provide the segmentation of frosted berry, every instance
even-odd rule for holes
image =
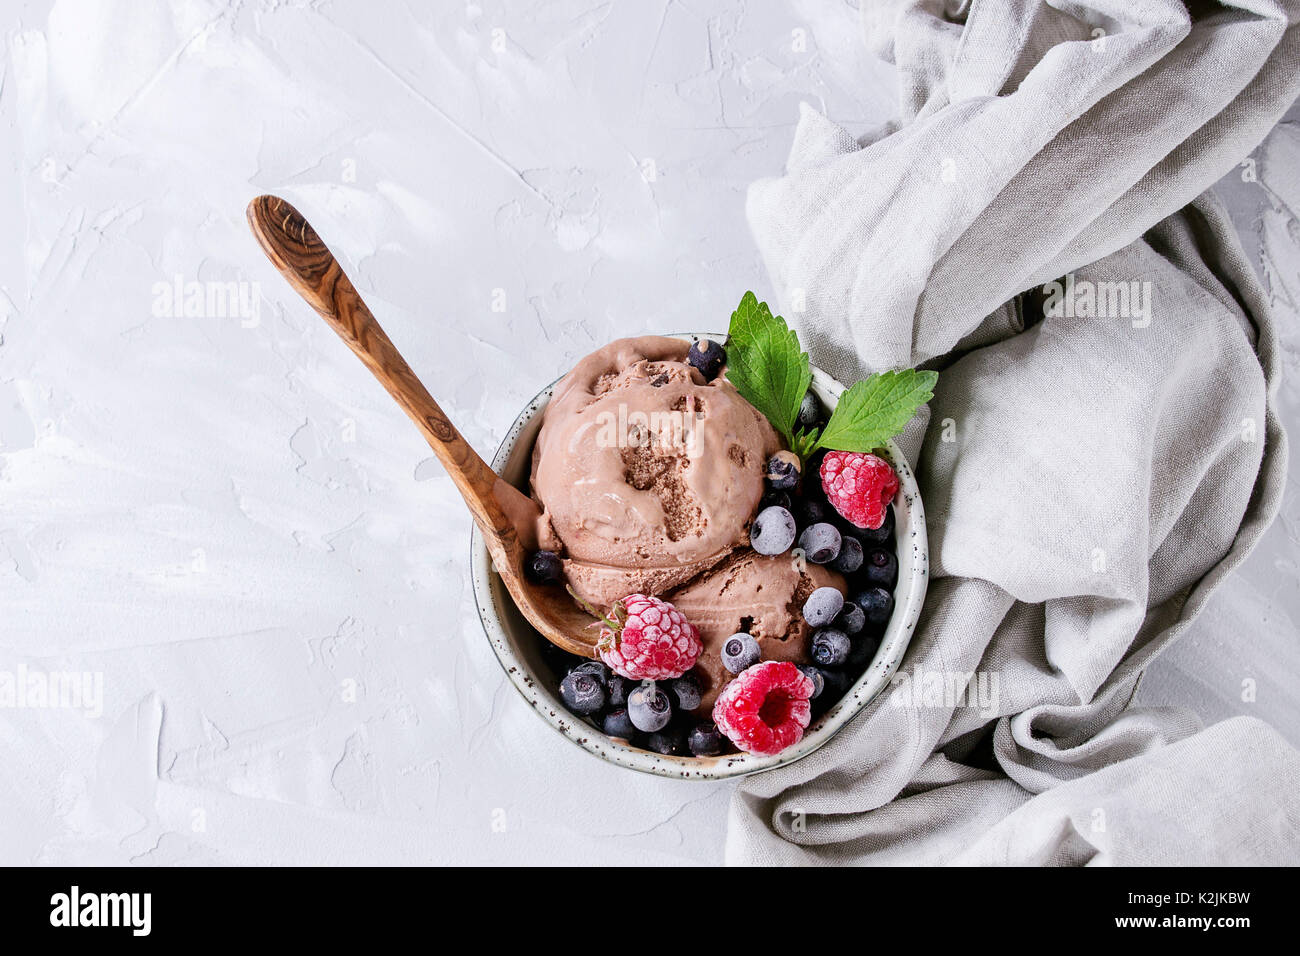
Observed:
[[[846,601],[839,615],[835,618],[834,627],[850,636],[860,633],[866,627],[866,617],[862,607],[853,601]]]
[[[853,639],[847,663],[848,668],[862,669],[873,660],[882,640],[878,636],[862,634]]]
[[[672,605],[657,598],[634,593],[617,602],[609,617],[603,617],[598,649],[601,659],[617,674],[635,680],[656,680],[678,677],[694,666],[702,649],[698,630]]]
[[[866,588],[853,597],[854,602],[860,606],[864,612],[867,624],[880,628],[887,624],[892,614],[894,607],[893,597],[890,593],[882,588]]]
[[[603,663],[599,661],[590,660],[586,660],[572,668],[568,673],[583,673],[590,674],[598,679],[604,686],[608,687],[608,683],[611,676],[609,668]]]
[[[641,731],[651,733],[661,730],[667,725],[672,715],[671,703],[666,693],[651,681],[635,689],[629,694],[627,711],[632,724]]]
[[[597,712],[605,706],[607,699],[607,691],[605,686],[595,675],[576,670],[571,672],[560,682],[560,693],[565,706],[572,712],[579,715],[587,715]]]
[[[751,524],[750,533],[751,546],[757,553],[770,556],[782,554],[790,549],[794,542],[796,530],[795,519],[786,508],[776,505],[763,508]]]
[[[682,754],[686,748],[686,735],[683,727],[675,723],[671,723],[662,730],[649,734],[645,742],[645,749],[664,755]]]
[[[700,706],[702,699],[702,693],[699,681],[693,673],[688,673],[666,682],[666,687],[669,694],[670,700],[678,711],[693,711]]]
[[[847,635],[841,631],[830,628],[823,628],[814,633],[810,648],[810,656],[819,667],[832,667],[844,664],[848,659],[850,652],[850,641]]]
[[[869,585],[891,591],[897,583],[898,571],[898,564],[896,556],[892,551],[881,548],[876,548],[866,553],[863,571],[863,577]]]
[[[795,502],[793,512],[799,527],[805,528],[827,520],[831,516],[830,510],[825,502],[814,497],[810,497],[806,495]]]
[[[605,734],[611,737],[621,738],[626,740],[631,739],[636,732],[636,728],[632,723],[625,708],[617,708],[607,712],[603,718],[602,729]]]
[[[886,509],[883,521],[878,529],[858,529],[858,535],[866,546],[881,546],[887,543],[894,533],[895,529],[895,509],[891,507]]]
[[[822,486],[829,501],[839,514],[858,528],[878,529],[883,523],[888,506],[898,490],[898,479],[892,467],[883,459],[873,454],[837,451],[830,451],[825,456],[820,467]]]
[[[728,683],[715,703],[712,716],[719,729],[741,750],[758,755],[773,755],[798,742],[811,719],[810,699],[814,691],[814,683],[791,662],[766,661],[752,666]]]
[[[842,545],[842,536],[835,526],[826,521],[808,526],[799,537],[799,546],[804,552],[808,560],[818,564],[827,564],[838,558]]]
[[[618,674],[610,674],[607,685],[608,691],[608,706],[615,708],[621,708],[626,706],[628,693],[636,686],[634,682]]]
[[[814,709],[820,714],[828,710],[843,697],[852,682],[848,674],[840,669],[823,669],[821,673],[824,684],[823,690],[817,697]]]
[[[696,725],[690,732],[687,739],[687,743],[690,751],[694,756],[717,756],[723,752],[725,738],[714,722],[708,721]]]
[[[811,593],[803,605],[802,613],[806,622],[814,627],[822,627],[830,624],[842,610],[844,603],[844,598],[841,592],[833,587],[827,586],[818,588]]]
[[[750,634],[743,632],[738,632],[725,641],[719,654],[725,667],[734,674],[738,674],[754,664],[758,663],[761,657],[761,649],[756,639]]]
[[[864,558],[864,552],[861,542],[855,537],[846,534],[842,536],[840,552],[837,557],[831,563],[831,567],[844,574],[851,574],[856,571],[862,566]]]

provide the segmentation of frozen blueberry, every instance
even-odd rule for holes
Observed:
[[[799,546],[804,552],[809,561],[819,564],[826,564],[836,559],[841,549],[842,538],[838,528],[827,522],[821,522],[807,527],[799,537]]]
[[[837,669],[820,669],[824,680],[824,689],[815,702],[815,711],[822,714],[841,699],[850,686],[851,681],[848,675]]]
[[[685,748],[685,733],[684,728],[677,724],[671,724],[662,730],[649,734],[645,742],[645,749],[665,755],[672,755],[682,753]]]
[[[731,673],[736,674],[759,662],[761,655],[759,644],[753,636],[744,632],[734,634],[724,642],[720,655],[724,665]]]
[[[800,464],[798,456],[789,451],[782,450],[772,456],[767,463],[765,476],[769,487],[776,490],[788,491],[794,489],[798,484],[800,477]]]
[[[806,493],[796,501],[793,510],[799,527],[805,528],[827,520],[831,513],[829,506],[826,502]]]
[[[779,506],[789,511],[792,507],[792,500],[789,494],[784,491],[768,489],[764,494],[760,500],[759,509],[760,511],[768,507],[775,506]]]
[[[853,678],[842,670],[836,669],[822,669],[826,689],[832,699],[837,699],[845,693],[853,682]]]
[[[607,689],[612,673],[607,665],[600,661],[587,660],[569,670],[569,674],[580,673],[590,674],[598,679]]]
[[[800,406],[797,418],[798,424],[806,429],[817,425],[821,417],[821,410],[820,403],[811,390],[805,394]]]
[[[866,553],[862,578],[872,586],[882,588],[886,590],[892,590],[897,582],[898,570],[897,558],[892,551],[881,548],[876,548]]]
[[[824,628],[815,632],[810,647],[810,655],[817,665],[825,667],[839,666],[848,660],[851,647],[849,637],[842,632],[831,628]]]
[[[860,635],[853,640],[847,663],[850,667],[860,669],[864,667],[874,658],[875,654],[881,643],[880,638],[866,635]]]
[[[720,344],[707,338],[702,338],[692,344],[688,352],[688,362],[699,371],[706,381],[714,379],[721,370],[726,360],[726,352]]]
[[[795,520],[788,510],[779,506],[771,506],[762,510],[753,521],[750,531],[751,547],[761,555],[779,555],[790,549],[794,542],[796,531]]]
[[[593,674],[575,670],[567,675],[560,683],[560,691],[562,699],[569,710],[577,715],[588,715],[600,710],[605,706],[607,699],[607,692],[604,684]]]
[[[799,665],[799,670],[813,682],[813,691],[810,699],[815,699],[823,692],[825,685],[825,681],[822,673],[818,668],[807,665]]]
[[[860,606],[852,601],[847,601],[836,619],[833,626],[849,635],[859,634],[864,628],[866,623],[865,613]]]
[[[806,622],[814,627],[823,627],[829,625],[841,611],[844,603],[843,595],[836,588],[827,586],[819,588],[813,591],[804,604],[802,612]]]
[[[667,725],[672,715],[672,708],[667,693],[648,682],[631,691],[628,697],[628,714],[635,728],[647,733],[653,733],[662,729]]]
[[[855,537],[846,534],[841,536],[841,547],[838,555],[830,566],[844,574],[850,574],[856,571],[862,566],[864,559],[864,552],[861,542]]]
[[[540,550],[530,555],[524,564],[525,576],[534,583],[545,584],[559,583],[563,578],[563,569],[561,560],[555,552],[544,550]]]
[[[863,610],[868,624],[877,627],[885,626],[893,612],[894,603],[892,595],[882,588],[874,587],[862,591],[854,595],[853,599]]]
[[[602,727],[603,732],[608,736],[629,739],[637,732],[631,721],[626,708],[616,708],[607,712],[603,718]]]
[[[895,525],[894,511],[892,506],[885,508],[885,517],[879,529],[859,529],[858,535],[867,545],[882,545],[890,539],[894,533]]]
[[[699,682],[694,674],[688,673],[666,682],[667,688],[671,701],[678,711],[692,711],[700,706],[702,697]]]
[[[567,673],[573,666],[586,660],[564,651],[550,642],[543,639],[541,643],[541,652],[543,659],[557,677]]]
[[[687,740],[688,748],[693,755],[702,757],[709,756],[716,756],[722,753],[725,745],[723,735],[713,721],[706,721],[698,724],[690,730]]]
[[[636,686],[635,682],[617,674],[611,674],[607,682],[608,705],[617,708],[626,708],[628,694]]]

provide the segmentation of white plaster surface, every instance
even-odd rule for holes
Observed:
[[[621,334],[724,326],[741,291],[769,292],[743,217],[746,184],[781,169],[801,100],[862,131],[889,117],[896,92],[891,70],[865,53],[851,4],[672,1],[625,3],[175,2],[1,1],[0,157],[0,670],[102,674],[103,715],[25,706],[0,712],[0,863],[719,863],[730,786],[655,780],[605,765],[561,740],[514,695],[483,638],[468,583],[469,516],[421,438],[361,365],[273,271],[247,233],[242,210],[252,195],[272,191],[293,200],[331,244],[395,341],[472,443],[488,455],[527,399],[585,352]],[[1300,744],[1300,493],[1294,476],[1284,515],[1194,628],[1147,676],[1142,700],[1191,706],[1210,722],[1239,712],[1262,716]],[[1270,282],[1284,329],[1285,419],[1300,427],[1300,257],[1296,254],[1300,128],[1289,124],[1256,152],[1261,181],[1222,184],[1246,243]],[[254,306],[241,315],[168,313],[158,288],[179,282],[244,283]],[[1258,681],[1256,700],[1242,701],[1242,679]]]

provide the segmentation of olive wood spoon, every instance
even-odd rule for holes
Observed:
[[[324,243],[303,216],[286,200],[265,194],[252,200],[246,210],[251,230],[262,249],[289,283],[331,326],[417,425],[458,489],[484,537],[496,571],[524,618],[550,642],[573,654],[595,658],[598,632],[591,619],[555,586],[535,584],[523,575],[524,562],[536,547],[536,529],[540,511],[533,500],[500,478],[461,436],[396,349]]]

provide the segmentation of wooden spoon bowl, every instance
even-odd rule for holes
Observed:
[[[524,562],[536,545],[536,527],[540,512],[533,500],[500,478],[460,435],[392,343],[318,234],[293,206],[281,198],[264,194],[251,201],[246,215],[255,238],[274,266],[349,346],[419,428],[461,494],[485,540],[495,569],[524,618],[546,639],[569,653],[595,658],[598,630],[592,627],[592,618],[581,610],[556,586],[534,584],[523,575]]]

